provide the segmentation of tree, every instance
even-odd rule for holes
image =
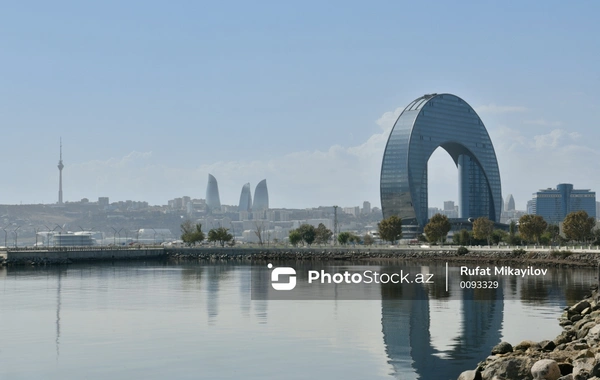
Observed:
[[[318,244],[327,244],[331,239],[333,235],[333,232],[329,229],[322,223],[319,223],[319,224],[315,231],[316,236],[315,237],[315,242]]]
[[[453,242],[460,245],[469,245],[471,238],[470,232],[465,229],[461,229],[459,232],[454,234],[453,237]]]
[[[233,239],[233,235],[232,235],[228,232],[228,228],[220,227],[215,229],[211,229],[208,233],[208,241],[215,243],[217,242],[222,246],[220,247],[224,247],[226,242],[227,243],[229,242]]]
[[[259,245],[263,245],[263,239],[262,241],[264,231],[265,229],[264,224],[262,221],[259,225],[258,221],[253,224],[255,225],[255,229],[254,232],[256,235],[257,236]]]
[[[201,229],[201,225],[199,222],[195,225],[188,219],[181,224],[181,233],[182,231],[181,239],[185,244],[189,246],[194,245],[201,242],[205,239],[205,236]]]
[[[363,241],[365,245],[370,245],[374,244],[375,241],[373,237],[368,233],[363,236]]]
[[[433,216],[432,217],[427,224],[424,229],[425,234],[430,242],[441,242],[443,243],[447,235],[451,228],[450,222],[447,216],[438,213]]]
[[[549,242],[555,244],[559,241],[560,235],[560,229],[558,225],[554,224],[548,224],[546,231],[546,234],[547,232],[549,238]]]
[[[516,237],[517,230],[517,226],[516,221],[512,220],[509,224],[509,229],[508,233],[505,237],[505,240],[507,244],[511,245],[515,245],[517,244],[519,240],[517,236]]]
[[[502,241],[506,239],[507,233],[504,231],[499,229],[495,229],[492,234],[491,239],[493,243],[493,244],[497,245]]]
[[[490,220],[486,217],[478,217],[473,223],[473,237],[476,239],[483,239],[487,240],[488,245],[490,245],[490,241],[494,230],[494,222]]]
[[[541,235],[546,231],[547,226],[547,222],[539,215],[526,214],[522,216],[519,220],[519,226],[518,226],[520,235],[526,240],[533,241],[539,244]]]
[[[346,245],[350,240],[351,236],[352,235],[348,232],[343,231],[345,232],[340,232],[337,237],[337,239],[341,246],[342,245]]]
[[[303,224],[297,229],[300,234],[303,241],[309,246],[313,243],[316,237],[316,231],[314,226],[307,224]]]
[[[380,238],[393,244],[402,237],[402,219],[394,215],[384,219],[378,223],[378,227]]]
[[[299,242],[302,241],[302,237],[300,233],[297,229],[296,229],[289,231],[289,241],[295,248]]]
[[[587,212],[581,210],[579,211],[572,212],[567,215],[563,222],[563,231],[567,239],[570,240],[580,242],[584,242],[593,237],[592,231],[595,225],[595,219],[588,216]]]
[[[358,243],[359,244],[361,240],[360,237],[352,233],[350,233],[349,242],[353,244],[354,245]]]

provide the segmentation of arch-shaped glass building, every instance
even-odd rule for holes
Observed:
[[[467,218],[488,217],[491,221],[499,222],[502,205],[500,176],[496,156],[491,140],[483,123],[473,108],[460,98],[451,94],[431,94],[420,97],[409,104],[398,118],[388,139],[383,158],[380,179],[380,192],[382,209],[384,218],[394,215],[399,216],[405,225],[412,225],[422,230],[428,219],[428,203],[427,162],[434,151],[439,147],[445,149],[453,159],[458,169],[459,181],[459,218]]]
[[[267,210],[269,207],[269,200],[266,179],[264,179],[258,183],[255,189],[254,199],[252,207],[253,211]]]
[[[242,188],[239,202],[238,211],[243,211],[248,212],[251,210],[252,206],[252,199],[251,194],[250,183],[245,183]]]
[[[212,175],[208,173],[208,181],[206,193],[206,203],[209,210],[220,210],[221,206],[218,185],[216,178]]]

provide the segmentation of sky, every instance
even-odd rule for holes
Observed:
[[[243,184],[250,181],[252,190],[260,180],[267,178],[271,207],[303,208],[329,205],[356,206],[367,200],[379,208],[379,174],[386,141],[396,119],[408,103],[426,93],[452,93],[462,98],[476,110],[490,134],[499,163],[503,197],[513,193],[517,208],[522,210],[534,191],[567,182],[578,188],[600,191],[600,107],[600,40],[600,2],[474,2],[232,1],[106,1],[101,2],[57,1],[3,2],[0,6],[0,157],[4,179],[0,188],[0,204],[52,203],[57,202],[59,141],[63,143],[63,190],[65,202],[109,196],[111,201],[134,199],[160,205],[176,197],[204,198],[209,172],[217,178],[222,204],[237,204]],[[429,161],[429,207],[442,207],[444,200],[457,200],[458,174],[449,154],[438,148]]]

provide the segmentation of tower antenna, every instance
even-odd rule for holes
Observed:
[[[59,170],[59,185],[58,200],[58,204],[61,205],[63,204],[63,200],[62,181],[62,171],[64,167],[62,159],[62,136],[60,139],[60,156],[58,166],[57,166]]]

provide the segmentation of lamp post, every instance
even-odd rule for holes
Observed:
[[[61,238],[62,234],[63,231],[64,233],[64,231],[63,227],[57,224],[56,225],[54,229],[53,228],[53,233],[54,231],[57,227],[61,229],[61,231],[59,233],[59,242],[62,247],[62,243],[63,243]],[[54,245],[56,246],[56,241],[53,243],[55,243]]]
[[[154,231],[153,244],[154,246],[156,243],[156,235],[157,233],[155,229],[153,228],[151,229]]]
[[[18,227],[12,232],[15,234],[15,248],[17,248],[18,238],[17,230],[21,227],[20,226],[16,226]]]
[[[113,245],[116,245],[116,238],[117,230],[113,227],[110,228],[114,231],[113,236]]]
[[[1,229],[4,231],[5,235],[4,247],[6,248],[7,240],[7,234],[6,227],[9,227],[7,226]]]

